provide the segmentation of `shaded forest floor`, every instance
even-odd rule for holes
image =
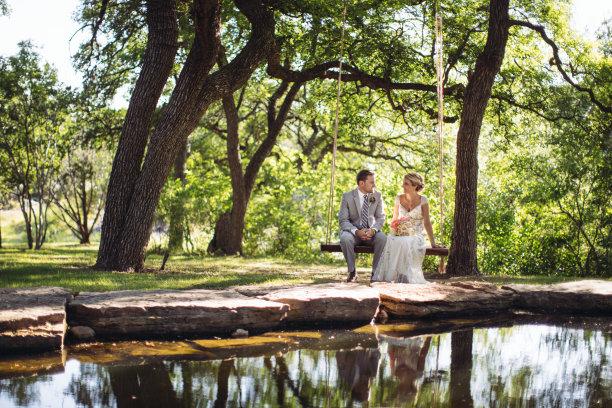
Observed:
[[[164,255],[150,254],[146,261],[146,272],[134,273],[91,270],[97,256],[97,245],[59,244],[48,244],[40,250],[28,250],[20,246],[10,246],[0,249],[0,287],[60,286],[75,291],[102,291],[135,289],[139,290],[162,289],[193,289],[198,288],[219,289],[241,285],[277,285],[340,282],[346,278],[346,268],[341,254],[337,254],[336,259],[311,262],[296,261],[280,258],[217,257],[189,255],[174,255],[169,258],[163,271],[159,271]],[[500,284],[515,283],[548,284],[579,279],[575,277],[541,276],[516,276],[484,275],[467,277],[452,277],[426,272],[426,278],[435,281],[477,280]],[[370,270],[369,257],[363,257],[358,266],[358,274],[363,285],[369,282]]]

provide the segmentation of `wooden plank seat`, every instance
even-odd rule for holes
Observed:
[[[425,255],[448,256],[449,251],[448,247],[436,248],[427,247]],[[342,252],[341,247],[339,243],[334,243],[332,244],[321,244],[321,251],[326,252]],[[357,245],[355,248],[355,253],[373,253],[373,247],[369,246],[361,245]]]

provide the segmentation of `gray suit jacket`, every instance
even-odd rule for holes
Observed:
[[[343,194],[339,212],[339,224],[340,232],[345,231],[350,231],[354,229],[361,229],[360,224],[360,216],[361,208],[359,204],[359,191],[357,187],[355,189]],[[374,189],[372,194],[375,198],[375,202],[371,202],[369,207],[370,227],[380,232],[385,222],[385,215],[381,192]]]

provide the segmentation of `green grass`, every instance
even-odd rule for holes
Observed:
[[[346,278],[346,266],[340,254],[336,254],[335,261],[325,261],[323,257],[318,261],[295,261],[279,258],[220,257],[179,255],[171,256],[166,264],[165,271],[159,271],[163,256],[152,252],[147,256],[144,273],[132,273],[92,270],[91,266],[95,263],[99,243],[88,245],[79,245],[64,228],[53,226],[50,240],[39,250],[27,250],[20,212],[14,209],[9,211],[2,211],[2,248],[0,252],[0,287],[60,286],[75,291],[102,291],[136,289],[140,290],[163,289],[186,289],[201,288],[218,289],[243,285],[271,285],[340,282]],[[578,279],[571,277],[482,275],[478,277],[449,278],[439,275],[426,273],[426,278],[443,282],[462,280],[480,280],[500,285],[512,283],[549,284]],[[364,285],[369,281],[371,256],[358,256],[358,274]],[[437,269],[437,260],[428,259],[426,267],[433,271]],[[99,233],[93,239],[99,239]]]
[[[75,291],[102,291],[136,289],[140,290],[163,289],[191,289],[198,288],[219,289],[242,285],[269,285],[340,282],[345,278],[345,265],[341,259],[336,262],[315,264],[299,262],[276,258],[210,257],[179,255],[170,257],[166,265],[165,271],[158,271],[163,260],[161,255],[151,254],[146,258],[146,271],[142,273],[133,273],[91,270],[97,256],[97,244],[85,246],[71,243],[57,244],[45,244],[42,250],[28,250],[12,244],[0,250],[0,287],[60,286]],[[578,278],[538,276],[503,276],[483,275],[478,277],[456,278],[448,278],[437,275],[425,275],[429,279],[440,281],[475,280],[485,281],[499,285],[513,283],[548,284],[577,279]],[[369,265],[363,265],[358,268],[358,273],[365,285],[369,279]]]
[[[294,262],[282,259],[258,258],[250,259],[238,257],[206,257],[179,255],[170,257],[164,271],[159,271],[162,261],[162,255],[148,255],[145,266],[146,271],[142,273],[132,273],[91,270],[97,256],[97,245],[59,244],[45,244],[42,250],[32,250],[11,246],[0,250],[0,287],[60,286],[75,291],[103,291],[129,289],[162,289],[225,288],[238,285],[259,285],[336,282],[344,278],[344,267],[341,263],[331,264],[309,264]]]

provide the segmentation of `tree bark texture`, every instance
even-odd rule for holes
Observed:
[[[178,25],[176,11],[176,0],[148,0],[147,5],[147,22],[149,30],[147,46],[142,63],[142,68],[129,104],[113,164],[109,181],[98,256],[96,267],[103,269],[114,269],[120,266],[115,257],[125,226],[125,216],[132,200],[135,183],[139,176],[142,159],[147,143],[156,106],[170,74],[178,47]]]
[[[508,36],[509,25],[508,18],[509,0],[491,0],[489,11],[489,22],[487,40],[483,51],[477,59],[474,71],[468,82],[465,92],[460,124],[457,136],[456,179],[454,222],[447,270],[449,274],[464,276],[478,273],[477,256],[477,242],[476,221],[478,170],[478,144],[482,123],[495,78],[500,69],[504,57]]]
[[[174,90],[158,124],[151,136],[144,161],[136,177],[130,180],[131,194],[125,196],[121,208],[112,215],[116,233],[106,246],[100,248],[98,266],[110,269],[139,271],[143,269],[146,251],[160,194],[178,151],[189,135],[195,129],[206,110],[211,103],[233,93],[237,89],[244,84],[274,46],[274,22],[272,12],[260,3],[244,0],[235,0],[237,7],[250,20],[252,27],[251,38],[240,53],[223,69],[209,74],[217,58],[220,42],[221,0],[195,0],[194,5],[195,38]],[[109,184],[109,197],[111,188],[118,188]],[[148,62],[155,67],[155,62]]]
[[[232,209],[221,215],[216,224],[215,229],[215,234],[208,247],[208,252],[213,253],[219,252],[230,255],[240,253],[244,227],[244,221],[246,213],[248,198],[245,183],[245,175],[242,166],[242,160],[240,155],[239,138],[239,118],[233,95],[225,97],[222,101],[227,125],[227,144],[226,142],[232,189]]]
[[[258,148],[244,171],[239,149],[239,115],[232,95],[223,99],[223,105],[227,121],[227,148],[232,188],[232,209],[221,215],[215,227],[215,233],[208,247],[208,252],[213,253],[219,252],[228,255],[234,255],[241,252],[246,212],[258,173],[265,160],[271,153],[289,113],[291,106],[301,87],[301,82],[293,84],[288,92],[289,84],[284,80],[270,99],[267,110],[268,121],[268,131],[266,137]],[[287,93],[277,113],[277,103],[285,93]]]

